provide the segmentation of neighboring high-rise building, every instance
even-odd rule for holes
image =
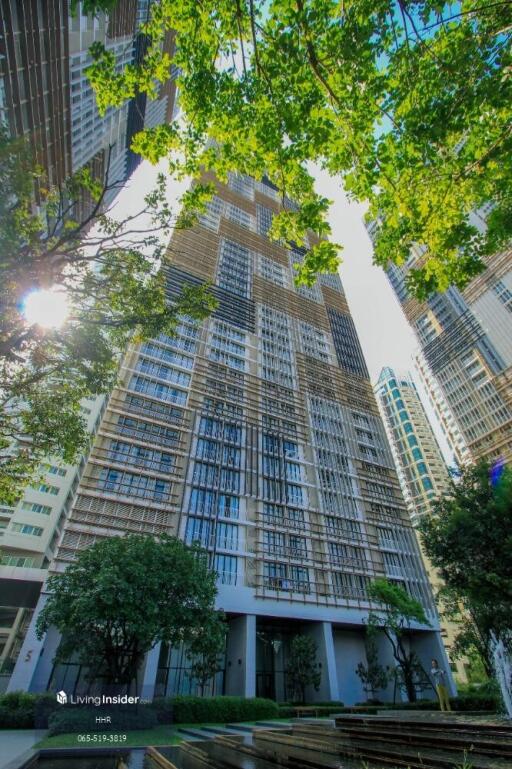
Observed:
[[[430,370],[422,353],[419,350],[414,356],[414,364],[428,396],[429,402],[434,412],[455,462],[459,465],[463,465],[471,459],[469,451],[455,419],[444,397],[437,381]]]
[[[198,327],[184,317],[175,337],[162,336],[129,349],[120,370],[120,383],[114,390],[104,414],[52,567],[62,572],[80,550],[102,538],[133,532],[155,535],[165,532],[204,545],[218,574],[218,604],[226,612],[229,628],[224,668],[217,678],[216,693],[270,696],[283,701],[290,696],[285,674],[290,637],[301,632],[316,639],[322,676],[320,690],[309,696],[352,703],[365,697],[356,669],[365,659],[365,622],[369,608],[367,589],[372,578],[388,576],[422,602],[432,626],[413,626],[410,641],[427,669],[433,656],[446,660],[431,591],[404,501],[356,332],[338,275],[322,276],[312,288],[294,286],[294,266],[306,252],[270,241],[267,236],[274,214],[282,208],[272,184],[232,175],[227,185],[216,182],[217,193],[196,228],[174,233],[164,270],[171,302],[184,284],[211,283],[219,305],[210,318]],[[85,671],[74,665],[52,666],[59,639],[54,631],[38,642],[31,624],[9,689],[81,688]],[[145,696],[195,691],[183,650],[160,645],[149,654],[140,681]],[[394,668],[389,643],[380,638],[381,662]],[[391,683],[382,697],[393,698]]]
[[[125,180],[137,164],[130,152],[131,139],[138,130],[173,120],[175,84],[172,77],[161,87],[158,100],[151,102],[140,96],[117,109],[108,109],[104,116],[100,116],[85,71],[90,62],[89,48],[93,42],[100,42],[115,54],[119,67],[139,60],[145,48],[145,37],[139,33],[140,24],[146,19],[152,0],[128,0],[119,4],[110,14],[82,15],[80,2],[74,16],[69,15],[69,0],[49,0],[44,3],[27,0],[5,0],[0,7],[0,120],[6,124],[12,136],[26,136],[34,150],[35,160],[45,171],[49,185],[59,187],[69,177],[83,167],[89,167],[97,178],[104,178],[108,167],[108,184],[116,184]],[[171,52],[174,37],[169,34],[164,43],[165,50]],[[118,191],[117,186],[108,193],[107,202],[111,201]]]
[[[85,457],[75,466],[63,464],[51,458],[40,467],[41,479],[33,487],[28,487],[16,506],[0,505],[0,692],[6,688],[45,580],[76,491],[81,473],[85,465]],[[93,434],[98,424],[104,400],[103,396],[83,401],[82,410],[89,432]]]
[[[450,476],[439,446],[413,381],[410,375],[398,374],[391,368],[384,367],[374,388],[387,431],[402,487],[413,525],[417,525],[423,516],[431,512],[432,502],[440,497],[448,487]]]
[[[410,376],[395,372],[392,368],[384,367],[374,388],[394,457],[398,475],[413,525],[417,526],[423,517],[432,513],[433,503],[448,491],[450,480],[450,475],[431,425],[422,404],[414,382]],[[442,621],[442,632],[448,657],[458,627],[453,623]],[[467,659],[457,660],[449,659],[452,668],[462,682],[467,680]],[[442,584],[437,572],[423,553],[426,568],[433,587],[437,590]]]
[[[417,335],[426,364],[426,368],[438,383],[438,393],[450,411],[467,450],[466,457],[473,461],[483,458],[491,462],[501,458],[508,462],[512,461],[512,250],[510,249],[487,258],[485,271],[471,282],[463,292],[451,286],[444,294],[436,294],[421,302],[408,295],[405,279],[410,269],[421,262],[421,253],[413,253],[404,266],[391,265],[388,269],[388,276],[407,318]]]

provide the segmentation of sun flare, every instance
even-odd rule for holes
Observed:
[[[66,320],[69,314],[69,303],[67,295],[64,291],[57,289],[42,289],[32,291],[25,299],[23,305],[23,314],[28,323],[32,325],[36,324],[43,328],[58,328],[62,326]]]

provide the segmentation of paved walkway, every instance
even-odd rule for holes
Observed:
[[[11,764],[16,767],[16,758],[21,761],[21,757],[25,754],[38,742],[46,735],[46,730],[0,730],[0,769],[11,769]]]

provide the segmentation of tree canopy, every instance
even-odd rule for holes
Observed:
[[[119,356],[130,338],[137,341],[164,333],[171,335],[183,314],[201,321],[216,304],[207,288],[184,286],[178,301],[172,305],[166,301],[164,275],[159,269],[165,254],[165,240],[172,228],[189,226],[203,206],[208,187],[200,184],[185,194],[183,211],[177,218],[167,205],[165,181],[161,176],[155,189],[147,195],[139,211],[119,222],[105,208],[105,197],[115,187],[108,179],[108,161],[105,184],[94,179],[86,168],[77,174],[61,189],[47,189],[42,171],[33,165],[28,145],[7,135],[5,129],[0,129],[0,179],[3,191],[0,200],[0,303],[3,324],[0,333],[0,500],[13,504],[26,484],[36,478],[40,461],[49,455],[72,463],[87,444],[86,424],[79,409],[82,398],[109,391],[116,379]],[[24,300],[32,291],[57,288],[66,292],[71,307],[70,317],[61,328],[49,329],[28,322],[23,313]],[[34,188],[38,194],[39,208],[35,207]]]
[[[512,472],[509,467],[504,469],[499,479],[495,479],[489,464],[483,461],[476,465],[462,468],[457,479],[453,480],[448,493],[435,502],[432,516],[421,520],[420,529],[425,550],[433,565],[437,568],[451,595],[455,595],[470,613],[473,627],[469,627],[480,642],[474,645],[487,660],[489,632],[494,632],[497,638],[511,630],[512,602]]]
[[[409,289],[419,297],[452,284],[461,288],[484,267],[484,258],[508,242],[512,233],[512,77],[511,73],[512,1],[464,0],[460,3],[406,0],[203,0],[194,3],[159,0],[151,5],[150,20],[141,28],[150,41],[143,61],[119,69],[112,53],[96,42],[91,49],[94,61],[87,71],[101,111],[119,106],[139,92],[155,98],[159,83],[168,78],[171,64],[177,68],[182,120],[145,130],[134,137],[133,149],[153,162],[168,155],[171,173],[199,175],[202,169],[212,170],[222,179],[230,169],[259,178],[266,174],[283,195],[297,202],[273,219],[272,236],[301,245],[309,228],[322,237],[329,233],[326,217],[330,203],[315,192],[310,162],[341,176],[346,190],[356,199],[370,202],[368,216],[375,224],[375,259],[378,264],[404,263],[413,249],[422,254],[408,274]],[[318,271],[337,269],[338,247],[323,240],[308,252],[297,278],[312,283]],[[173,56],[161,53],[164,34],[175,29],[176,45]],[[112,0],[87,4],[90,11],[112,9]],[[474,221],[488,205],[484,231]]]
[[[178,539],[163,535],[157,540],[150,536],[130,535],[105,539],[80,552],[77,558],[63,573],[52,575],[48,581],[49,598],[38,618],[37,631],[40,638],[53,625],[63,634],[56,661],[67,661],[74,655],[88,670],[90,680],[102,680],[107,684],[129,685],[134,679],[146,653],[160,641],[176,646],[185,643],[191,652],[201,653],[210,646],[209,638],[223,639],[223,616],[215,610],[216,574],[208,569],[206,554],[195,546],[188,547]]]

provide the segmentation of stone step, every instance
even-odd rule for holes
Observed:
[[[489,735],[500,734],[512,738],[512,726],[505,724],[466,720],[462,717],[457,718],[452,714],[432,712],[429,719],[408,716],[399,718],[391,716],[379,716],[343,715],[334,717],[336,725],[363,724],[372,728],[377,725],[380,727],[394,730],[412,728],[417,731],[421,730],[428,731],[440,729],[444,732],[448,731],[481,732]]]
[[[512,746],[499,742],[484,742],[473,739],[462,740],[439,735],[432,739],[428,736],[422,738],[417,735],[383,736],[377,730],[370,734],[364,734],[359,732],[342,730],[342,735],[359,742],[368,742],[372,743],[378,738],[381,745],[390,746],[399,745],[418,750],[427,750],[432,746],[436,746],[445,751],[459,753],[466,751],[483,756],[507,757],[512,758]]]
[[[205,731],[203,728],[195,727],[178,727],[177,732],[178,736],[185,735],[187,739],[191,737],[197,740],[207,740],[212,739],[215,735],[210,732]]]
[[[225,726],[234,731],[246,734],[247,735],[252,733],[254,726],[245,724],[233,723],[229,723]]]
[[[398,727],[385,730],[379,725],[373,724],[353,724],[338,726],[334,729],[312,724],[301,724],[293,728],[294,738],[304,743],[310,741],[318,744],[329,745],[331,750],[342,749],[351,745],[374,745],[376,740],[384,748],[393,750],[397,746],[416,753],[428,754],[431,748],[436,747],[448,753],[460,755],[466,751],[484,757],[512,757],[512,743],[507,739],[502,740],[498,735],[486,734],[482,737],[478,731],[466,732],[452,732],[445,733],[441,730],[425,732],[408,730]]]
[[[388,763],[397,767],[407,767],[411,769],[451,769],[455,766],[464,765],[464,761],[467,760],[472,769],[510,769],[510,761],[506,759],[484,756],[462,750],[456,753],[429,747],[427,752],[419,752],[411,746],[404,747],[384,745],[380,742],[374,744],[364,743],[359,743],[355,740],[351,740],[346,746],[340,750],[340,755],[357,757],[363,760]]]
[[[237,730],[235,730],[228,725],[226,726],[205,726],[201,727],[202,731],[206,732],[210,734],[210,736],[223,735],[233,735],[237,733]]]
[[[260,727],[274,729],[289,729],[293,726],[291,722],[284,722],[262,721],[258,721],[254,723],[256,727]]]

